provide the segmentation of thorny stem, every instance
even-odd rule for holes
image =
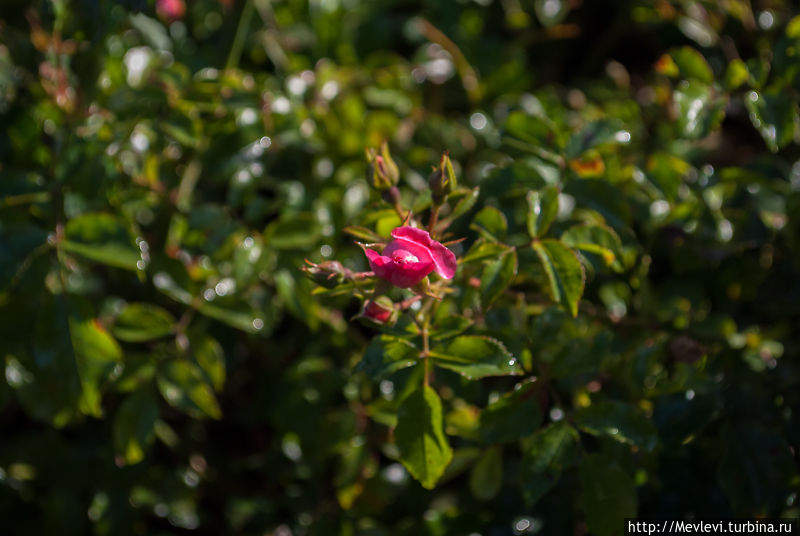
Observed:
[[[438,222],[438,218],[441,205],[435,203],[432,208],[429,222],[428,229],[429,233],[433,236],[434,231],[435,227]]]
[[[425,387],[429,386],[429,338],[428,334],[429,322],[427,318],[423,321],[422,331],[422,335],[423,349],[422,354],[424,361],[424,376],[423,383]]]
[[[424,302],[417,316],[417,321],[421,324],[420,327],[423,346],[421,356],[424,361],[424,372],[423,385],[427,387],[429,385],[430,377],[430,372],[429,353],[430,355],[429,338],[430,316],[428,312],[433,301],[431,297],[427,297]]]
[[[402,222],[406,222],[407,219],[411,213],[405,214],[400,202],[400,194],[398,188],[395,186],[394,186],[382,192],[382,197],[384,201],[391,204]]]
[[[394,201],[394,209],[398,215],[401,221],[405,221],[407,216],[404,212],[398,201]]]

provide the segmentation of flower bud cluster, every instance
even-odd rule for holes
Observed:
[[[348,282],[354,283],[348,291],[363,301],[360,311],[356,317],[381,326],[393,325],[403,311],[410,309],[413,304],[426,297],[439,298],[446,292],[447,281],[452,280],[457,270],[457,262],[455,254],[434,237],[446,230],[437,225],[439,211],[457,184],[453,166],[448,155],[444,154],[428,181],[433,202],[426,231],[419,219],[403,208],[398,187],[400,172],[390,153],[388,145],[385,141],[379,149],[370,148],[366,150],[367,167],[366,178],[371,187],[380,194],[380,199],[393,207],[404,223],[392,230],[390,240],[367,244],[360,244],[367,259],[371,272],[355,272],[346,268],[339,261],[327,261],[317,264],[307,261],[308,265],[301,268],[320,286],[331,289]],[[394,304],[389,294],[400,295],[394,288],[413,292],[411,297],[405,296]],[[438,277],[432,284],[428,277],[435,273]]]

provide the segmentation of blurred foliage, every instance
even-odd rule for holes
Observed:
[[[4,534],[211,534],[266,535],[620,534],[623,517],[797,516],[800,427],[800,115],[800,19],[794,3],[782,0],[471,1],[195,0],[173,21],[148,0],[4,0],[0,9],[0,347],[6,382],[0,382],[0,512]],[[364,149],[387,140],[393,149],[403,202],[423,214],[432,205],[426,177],[446,149],[459,182],[439,217],[450,226],[460,262],[457,291],[439,306],[442,355],[455,357],[423,391],[419,367],[384,366],[384,355],[407,359],[402,333],[375,338],[375,329],[351,321],[359,306],[336,288],[319,292],[297,267],[335,258],[354,271],[367,268],[363,254],[342,229],[385,237],[401,220],[365,180]],[[437,450],[420,464],[418,434]],[[489,360],[467,368],[460,363],[478,350]],[[477,378],[506,366],[519,377]]]

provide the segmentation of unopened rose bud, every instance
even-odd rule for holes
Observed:
[[[367,179],[371,186],[380,191],[385,191],[395,186],[399,180],[399,169],[392,159],[389,151],[388,144],[385,142],[381,145],[380,154],[374,149],[367,149],[366,154],[368,163],[367,174]]]
[[[445,198],[456,186],[456,177],[448,154],[444,153],[442,156],[440,164],[429,177],[428,183],[432,193],[432,199],[435,204],[439,205],[443,203]]]
[[[372,322],[382,325],[392,325],[396,320],[396,310],[393,303],[386,296],[382,296],[374,300],[370,300],[366,302],[360,316]]]
[[[333,288],[344,282],[348,277],[350,271],[337,261],[326,261],[319,264],[312,263],[306,259],[307,266],[300,267],[309,277],[314,282],[326,288]]]

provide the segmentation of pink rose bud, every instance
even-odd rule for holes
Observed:
[[[449,155],[446,153],[442,155],[441,161],[439,166],[435,168],[428,181],[431,191],[433,200],[435,204],[442,204],[446,196],[457,186],[456,182],[456,178]]]
[[[156,9],[157,14],[163,19],[170,22],[183,18],[186,8],[184,0],[157,0]]]
[[[381,298],[377,301],[368,301],[365,305],[361,316],[379,324],[385,324],[392,323],[392,317],[395,312],[395,310],[390,301]]]
[[[456,271],[456,259],[454,254],[439,242],[432,239],[427,231],[407,226],[395,228],[391,233],[393,240],[384,249],[382,254],[370,249],[364,250],[372,269],[377,276],[401,288],[409,288],[418,284],[429,274],[434,271],[445,279],[451,279]]]
[[[399,177],[399,169],[391,157],[387,143],[384,141],[380,149],[380,155],[376,150],[371,148],[366,150],[366,154],[368,163],[367,174],[367,179],[371,186],[379,191],[384,191],[393,187],[398,183]]]
[[[316,283],[326,288],[333,288],[344,282],[348,277],[352,277],[352,272],[344,267],[339,261],[326,261],[319,264],[316,264],[306,259],[307,266],[302,266],[301,269]]]

